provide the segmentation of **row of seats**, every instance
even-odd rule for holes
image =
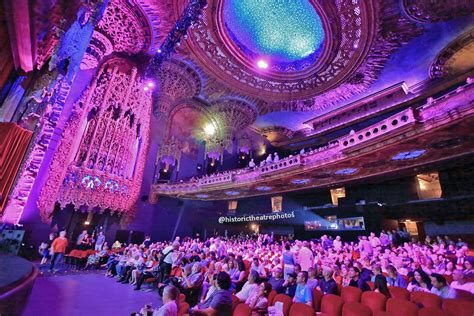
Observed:
[[[470,300],[452,299],[442,299],[434,294],[423,292],[416,292],[410,293],[406,289],[397,287],[390,287],[391,297],[387,299],[387,297],[377,292],[363,292],[359,289],[355,287],[344,287],[341,291],[341,296],[329,294],[325,295],[320,291],[316,289],[313,290],[313,306],[311,307],[305,304],[292,302],[292,298],[283,294],[276,294],[275,290],[269,294],[268,301],[271,306],[278,302],[283,303],[283,314],[286,316],[294,316],[315,315],[316,311],[319,316],[416,316],[470,316],[474,315],[474,301]],[[234,315],[241,316],[251,315],[251,310],[247,305],[239,302],[237,298],[233,296],[233,305]]]

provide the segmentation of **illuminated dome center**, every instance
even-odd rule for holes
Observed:
[[[230,36],[238,47],[249,57],[268,57],[273,62],[290,63],[310,59],[315,62],[320,53],[324,39],[324,32],[321,19],[312,4],[307,0],[293,0],[289,1],[279,0],[225,0],[223,10],[225,25]]]

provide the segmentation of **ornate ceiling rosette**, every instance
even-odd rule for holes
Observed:
[[[212,99],[222,94],[217,90],[234,91],[256,99],[257,106],[260,114],[282,110],[305,111],[321,109],[338,102],[366,89],[375,79],[392,52],[411,37],[417,35],[419,30],[409,21],[401,16],[397,1],[393,0],[381,3],[374,0],[364,1],[352,0],[322,1],[309,0],[314,10],[323,33],[319,35],[319,42],[312,46],[315,50],[306,58],[286,60],[272,55],[276,61],[268,60],[267,70],[257,68],[258,53],[235,32],[236,28],[228,25],[225,14],[228,0],[209,0],[208,9],[190,31],[186,49],[180,49],[179,53],[187,55],[207,75],[204,93]],[[184,1],[177,1],[174,12],[181,12],[185,5]]]

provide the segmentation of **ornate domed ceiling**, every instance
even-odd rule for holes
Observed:
[[[404,80],[416,79],[412,84],[429,78],[431,64],[443,47],[473,26],[472,20],[453,14],[460,10],[448,10],[458,4],[447,4],[448,15],[442,13],[443,5],[436,5],[431,13],[427,0],[386,1],[368,0],[342,0],[328,1],[304,0],[207,0],[207,7],[187,33],[173,58],[184,60],[188,66],[194,67],[202,88],[198,98],[210,105],[227,98],[244,99],[255,106],[258,115],[254,124],[260,129],[275,126],[293,129],[295,125],[301,128],[304,121],[342,105],[376,88],[380,90]],[[136,0],[141,3],[145,12],[157,12],[159,23],[154,24],[155,33],[166,34],[178,19],[188,3],[188,0]],[[417,8],[423,9],[423,16],[433,17],[419,20]],[[464,13],[473,11],[467,8]]]
[[[267,60],[276,67],[284,69],[300,69],[312,64],[317,60],[322,51],[324,40],[324,29],[321,19],[314,6],[306,0],[296,0],[289,2],[274,0],[254,0],[250,1],[230,0],[225,0],[223,4],[223,11],[222,16],[227,36],[231,39],[235,49],[254,62]],[[265,64],[261,64],[260,68],[265,68]]]

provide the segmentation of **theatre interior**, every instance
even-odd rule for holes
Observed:
[[[310,316],[474,316],[474,0],[9,0],[1,0],[0,9],[0,315],[109,315]]]

